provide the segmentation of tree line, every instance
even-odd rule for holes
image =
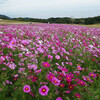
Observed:
[[[48,23],[54,23],[67,24],[87,24],[85,25],[91,24],[95,24],[100,23],[100,16],[93,17],[83,18],[75,18],[65,17],[61,18],[59,17],[55,18],[53,17],[46,19],[32,18],[21,18],[23,17],[15,18],[11,18],[7,16],[3,15],[1,15],[0,18],[1,19],[13,20],[18,21],[31,22],[35,22],[46,23],[50,22]]]

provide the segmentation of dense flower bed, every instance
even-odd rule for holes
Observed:
[[[98,89],[100,85],[99,80],[100,82],[100,72],[99,74],[100,66],[100,28],[91,28],[75,25],[52,24],[30,24],[32,25],[26,24],[11,24],[9,25],[1,25],[0,28],[0,99],[9,100],[64,100],[75,100],[79,99],[84,100],[94,99],[98,100],[100,99],[98,95],[98,93],[100,93]]]

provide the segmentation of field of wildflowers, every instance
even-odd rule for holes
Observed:
[[[39,24],[20,24],[0,25],[0,100],[80,100],[100,100],[100,28],[92,28],[81,26],[75,25],[53,24],[41,24],[37,23]]]

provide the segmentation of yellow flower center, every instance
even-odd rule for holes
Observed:
[[[34,77],[35,79],[37,78],[35,77]]]
[[[66,78],[69,79],[69,78],[70,77]]]
[[[69,87],[72,88],[72,86]]]
[[[47,66],[47,64],[44,65]]]
[[[80,97],[78,96],[77,96],[78,98]]]
[[[53,81],[56,83],[57,83],[57,81]]]
[[[53,78],[52,75],[51,78]]]
[[[14,44],[14,42],[11,43]]]
[[[44,92],[47,90],[43,89],[41,90]]]
[[[93,74],[90,75],[93,76]]]
[[[26,90],[28,90],[27,86],[25,89]]]

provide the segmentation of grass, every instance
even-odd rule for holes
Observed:
[[[100,27],[100,24],[94,24],[90,25],[83,25],[81,26],[92,27]]]
[[[0,24],[29,24],[30,22],[23,22],[23,21],[14,21],[14,20],[0,20]],[[82,26],[86,26],[86,27],[100,27],[100,24],[92,24],[92,25],[82,25]],[[37,22],[32,22],[32,23],[37,23]],[[74,24],[74,25],[77,25],[77,24]],[[78,24],[78,25],[80,25]]]
[[[31,22],[29,22],[17,21],[11,20],[0,20],[0,24],[27,24]]]

